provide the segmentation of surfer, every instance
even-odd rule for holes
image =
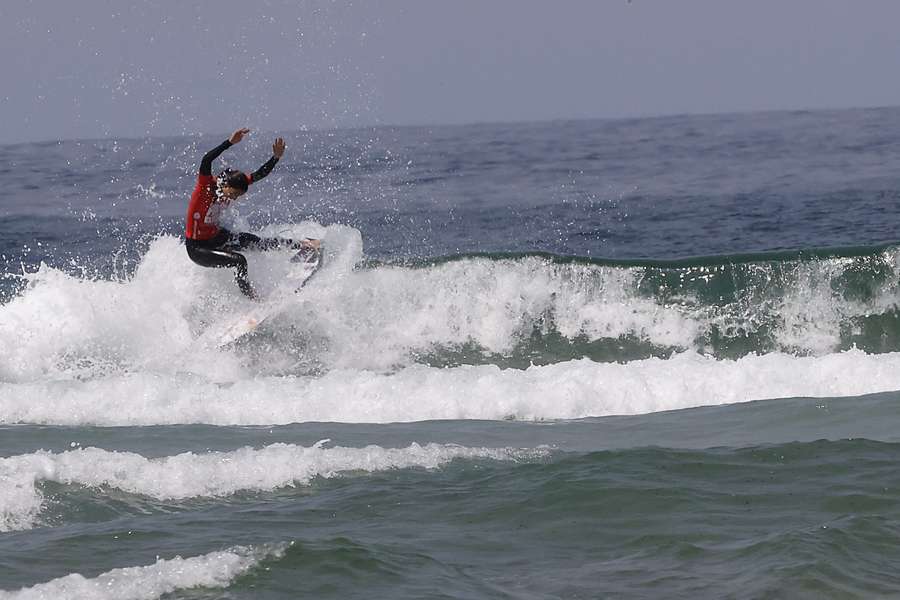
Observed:
[[[319,241],[308,239],[299,241],[277,238],[262,238],[247,232],[234,233],[220,226],[218,222],[222,210],[246,192],[249,186],[266,177],[284,154],[286,144],[281,136],[275,139],[271,158],[251,174],[232,169],[225,169],[215,178],[212,174],[212,163],[220,154],[233,145],[239,143],[250,130],[242,127],[233,133],[229,138],[205,154],[200,163],[198,179],[187,210],[185,243],[188,255],[194,263],[206,267],[235,269],[235,279],[241,291],[252,299],[258,298],[249,280],[246,258],[236,250],[269,250],[286,246],[297,249],[308,249],[311,253],[319,249]]]

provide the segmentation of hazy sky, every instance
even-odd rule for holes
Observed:
[[[372,124],[418,124],[696,113],[788,108],[900,105],[900,80],[897,69],[900,52],[900,2],[889,0],[379,0],[362,1],[244,0],[78,0],[2,0],[0,7],[0,117],[0,143],[33,140],[226,132],[242,124],[265,131]]]

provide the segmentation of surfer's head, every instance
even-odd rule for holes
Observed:
[[[217,179],[217,193],[223,197],[233,200],[241,196],[247,191],[249,184],[249,177],[243,172],[233,169],[225,169],[219,175]]]

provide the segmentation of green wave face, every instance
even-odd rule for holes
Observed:
[[[436,365],[491,363],[517,368],[583,357],[601,361],[626,361],[651,357],[667,357],[676,352],[695,351],[721,358],[778,352],[800,355],[820,355],[855,348],[874,353],[900,351],[900,313],[897,306],[900,283],[897,245],[874,246],[681,259],[674,261],[636,260],[617,261],[542,254],[472,255],[449,257],[405,266],[429,270],[463,262],[473,277],[480,277],[486,262],[493,272],[526,272],[532,282],[543,281],[544,302],[529,302],[530,309],[522,313],[515,342],[499,353],[480,344],[475,336],[466,344],[435,345],[428,351],[416,354],[419,361]],[[481,300],[504,302],[504,298],[488,294]],[[533,286],[525,285],[522,294],[534,293]]]

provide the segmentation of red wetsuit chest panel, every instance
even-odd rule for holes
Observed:
[[[219,232],[218,219],[223,203],[217,202],[215,178],[211,175],[200,174],[198,180],[191,197],[186,216],[186,237],[195,240],[205,240],[213,238]]]

